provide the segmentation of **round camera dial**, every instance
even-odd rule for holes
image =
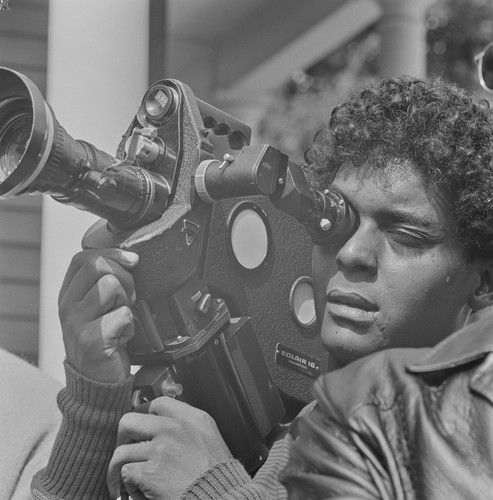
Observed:
[[[162,84],[157,84],[149,89],[144,99],[143,109],[148,120],[153,123],[158,124],[165,124],[173,115],[175,113],[177,98],[171,88]]]

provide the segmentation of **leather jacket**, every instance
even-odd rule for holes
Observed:
[[[489,315],[453,334],[433,348],[417,349],[393,349],[369,356],[318,379],[314,387],[315,396],[318,402],[316,409],[297,421],[299,437],[292,452],[290,463],[281,475],[281,481],[287,486],[290,499],[348,499],[485,500],[493,497],[493,316]]]

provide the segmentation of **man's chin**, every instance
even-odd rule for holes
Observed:
[[[368,331],[362,333],[361,329],[356,330],[343,327],[339,325],[331,325],[330,330],[322,329],[321,336],[322,343],[329,354],[329,368],[333,369],[344,366],[369,354],[382,350],[386,347]]]

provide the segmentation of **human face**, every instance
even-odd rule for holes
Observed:
[[[434,345],[464,324],[471,310],[468,304],[469,297],[480,284],[479,262],[466,263],[463,251],[439,204],[424,188],[420,177],[412,167],[391,165],[383,169],[372,169],[369,164],[356,168],[348,164],[340,168],[331,186],[345,197],[359,217],[359,226],[348,240],[325,246],[313,246],[313,276],[317,316],[321,330],[322,341],[329,353],[330,367],[338,367],[372,352],[393,347],[421,347]]]

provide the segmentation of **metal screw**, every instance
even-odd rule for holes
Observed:
[[[233,155],[226,153],[223,157],[224,162],[220,164],[218,168],[220,170],[221,170],[226,166],[235,161],[235,157]]]
[[[331,222],[327,219],[326,218],[322,218],[319,223],[320,227],[323,231],[329,231],[332,225]]]

